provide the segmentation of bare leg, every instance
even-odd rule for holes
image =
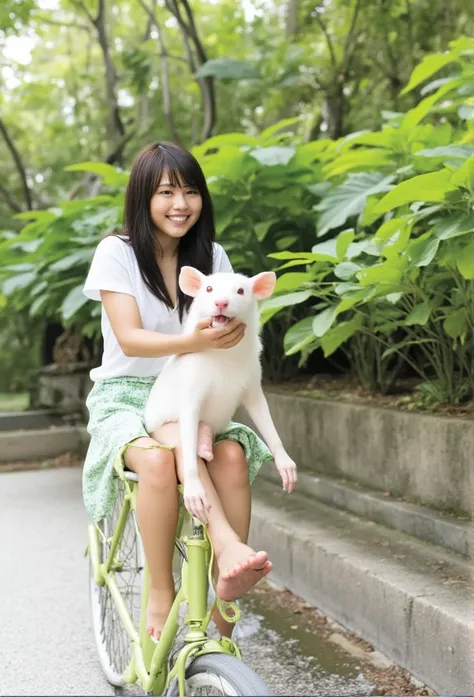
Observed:
[[[271,571],[272,566],[265,551],[256,552],[241,541],[238,535],[232,528],[227,519],[215,488],[211,480],[206,466],[202,460],[198,457],[198,466],[200,479],[205,488],[211,507],[209,515],[208,531],[213,544],[219,570],[219,576],[217,586],[218,596],[225,600],[230,601],[237,599]],[[170,423],[162,426],[153,434],[162,444],[175,444],[179,443],[179,425]],[[183,482],[181,451],[179,445],[175,451],[178,476],[179,480]]]
[[[174,584],[172,574],[172,562],[178,515],[178,497],[176,472],[173,452],[157,448],[145,450],[130,446],[125,453],[124,460],[127,467],[138,474],[139,480],[137,498],[137,517],[150,575],[150,592],[147,610],[147,626],[149,634],[158,640],[174,599]],[[158,444],[154,439],[145,437],[134,440],[132,445],[144,447]]]
[[[251,496],[248,465],[242,448],[237,442],[229,440],[219,442],[214,449],[215,456],[213,462],[208,465],[208,471],[220,500],[228,521],[243,543],[247,543],[251,516]],[[222,636],[231,637],[235,625],[225,621],[220,613],[216,611],[213,616],[213,620]],[[215,573],[216,581],[218,574],[217,567]]]

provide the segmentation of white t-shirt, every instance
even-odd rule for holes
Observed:
[[[179,320],[178,308],[170,309],[150,292],[143,280],[132,247],[117,237],[111,236],[103,239],[98,245],[82,292],[90,299],[100,301],[100,290],[114,291],[131,295],[136,299],[144,329],[166,334],[181,334],[183,327]],[[158,375],[168,357],[155,358],[131,357],[125,356],[115,336],[104,308],[102,306],[101,323],[104,346],[101,366],[94,368],[89,374],[93,381],[123,376],[144,377],[152,377]],[[232,267],[223,247],[214,243],[213,273],[232,271]]]

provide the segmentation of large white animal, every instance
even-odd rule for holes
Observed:
[[[213,436],[224,431],[239,405],[243,404],[271,451],[285,490],[291,492],[296,484],[296,466],[286,452],[275,428],[261,385],[260,355],[262,348],[259,332],[259,317],[257,300],[269,297],[274,290],[276,279],[274,272],[263,272],[251,278],[239,274],[221,273],[205,276],[196,269],[186,266],[180,272],[179,285],[184,293],[194,298],[184,328],[184,333],[192,333],[198,322],[211,317],[213,326],[222,326],[235,316],[247,325],[245,335],[237,345],[229,349],[211,349],[170,357],[153,385],[145,410],[145,427],[151,435],[162,425],[168,422],[179,422],[183,464],[185,506],[191,514],[206,521],[209,505],[205,490],[199,478],[197,465],[198,443],[198,424],[204,424]],[[200,446],[206,453],[205,433],[200,431]],[[211,452],[206,459],[212,459]]]

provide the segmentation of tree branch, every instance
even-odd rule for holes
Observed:
[[[59,26],[69,28],[80,29],[89,32],[90,30],[86,24],[56,20],[50,18],[42,15],[35,15],[35,19],[40,22],[51,25]]]
[[[25,202],[28,211],[33,209],[31,192],[27,182],[26,171],[22,159],[9,134],[5,124],[0,117],[0,131],[13,158],[18,172],[21,178]]]
[[[327,29],[324,23],[320,17],[318,11],[317,13],[317,9],[312,15],[316,20],[320,26],[325,36],[331,59],[331,62],[334,68],[337,69],[337,61],[334,50],[333,44]]]
[[[0,193],[4,198],[7,203],[13,212],[17,213],[22,212],[22,207],[20,203],[16,200],[4,186],[0,182]]]
[[[71,0],[71,3],[80,9],[85,13],[89,20],[93,25],[95,25],[95,21],[84,2],[81,0]]]
[[[346,72],[351,55],[351,45],[358,16],[361,4],[361,0],[356,0],[356,4],[354,10],[349,31],[346,36],[343,58],[343,73]]]
[[[171,139],[179,144],[179,136],[173,118],[171,93],[169,79],[169,69],[167,56],[162,29],[160,24],[156,16],[155,6],[149,7],[144,0],[139,0],[140,4],[148,16],[150,21],[155,27],[157,31],[160,56],[161,74],[163,102],[163,108],[170,132]]]
[[[199,37],[192,10],[187,0],[180,0],[187,18],[185,19],[182,14],[179,0],[165,0],[165,4],[177,21],[180,28],[191,71],[194,74],[199,67],[206,63],[208,59],[207,54]],[[202,140],[209,138],[214,128],[216,120],[216,102],[213,78],[208,77],[197,80],[201,91],[204,115],[202,135]],[[192,42],[196,55],[194,57],[189,41]]]
[[[108,112],[109,136],[112,144],[115,148],[125,133],[125,129],[121,119],[119,107],[115,90],[116,88],[117,77],[114,65],[110,55],[106,24],[106,11],[105,0],[98,0],[98,5],[97,16],[95,20],[82,0],[71,0],[73,4],[81,8],[86,14],[89,20],[97,31],[98,40],[102,51],[104,63]]]

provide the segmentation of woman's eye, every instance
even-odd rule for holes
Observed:
[[[188,189],[187,194],[192,195],[199,195],[199,192],[196,190],[189,190]]]
[[[237,291],[237,292],[239,295],[243,295],[244,294],[244,290],[243,288],[239,288]]]
[[[209,285],[206,289],[206,290],[208,293],[212,292],[213,288],[210,286]]]
[[[166,195],[173,193],[169,190],[162,190],[159,194]]]

